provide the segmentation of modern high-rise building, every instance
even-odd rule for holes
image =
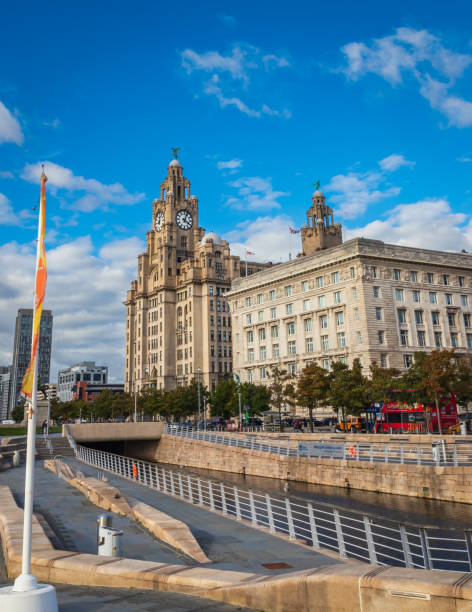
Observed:
[[[472,255],[468,253],[446,252],[387,244],[377,240],[357,238],[342,243],[341,225],[334,223],[333,212],[326,204],[323,194],[317,190],[313,195],[313,204],[307,214],[307,225],[301,228],[302,252],[296,259],[263,271],[251,277],[234,279],[231,291],[226,297],[230,305],[232,317],[234,370],[244,382],[267,383],[271,367],[276,365],[297,376],[306,365],[317,363],[329,370],[333,360],[341,360],[351,364],[354,358],[359,358],[366,372],[373,360],[383,367],[392,367],[404,370],[412,364],[415,352],[454,347],[457,355],[472,354]]]
[[[183,176],[180,161],[173,159],[168,168],[168,175],[161,184],[160,196],[152,202],[152,225],[146,236],[146,251],[138,256],[138,277],[132,283],[125,302],[126,318],[125,390],[130,393],[145,387],[169,390],[189,383],[200,370],[202,383],[212,389],[221,378],[232,373],[232,333],[230,312],[226,295],[234,278],[259,271],[271,265],[252,262],[241,262],[238,256],[231,255],[229,244],[213,232],[205,233],[198,220],[198,199],[190,193],[190,181]]]
[[[59,400],[63,402],[74,400],[74,393],[77,383],[86,381],[90,385],[105,385],[108,381],[108,367],[96,365],[95,362],[85,361],[76,364],[66,369],[59,371],[58,375],[57,396]]]
[[[8,417],[8,412],[10,392],[11,374],[12,366],[0,366],[0,420],[7,419]]]
[[[33,309],[19,309],[16,321],[14,341],[10,396],[9,401],[9,414],[11,414],[16,405],[23,402],[21,395],[21,386],[23,378],[29,364],[31,352],[33,314]],[[49,382],[52,339],[53,317],[51,310],[43,310],[40,325],[40,334],[38,352],[38,385],[44,385]]]

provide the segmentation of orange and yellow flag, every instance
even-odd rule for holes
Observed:
[[[45,230],[46,208],[46,183],[47,179],[43,169],[41,176],[39,221],[38,232],[37,255],[33,322],[32,345],[30,363],[23,379],[21,390],[22,394],[31,399],[33,392],[35,368],[37,359],[40,331],[40,324],[46,289],[47,275],[45,247]]]

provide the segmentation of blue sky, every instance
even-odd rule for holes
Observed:
[[[314,181],[318,179],[348,238],[357,235],[432,248],[472,250],[471,193],[472,144],[472,9],[469,2],[429,3],[424,2],[362,3],[264,2],[183,2],[178,3],[136,2],[25,3],[3,6],[0,35],[0,261],[4,273],[0,283],[0,363],[11,359],[14,318],[17,308],[29,306],[32,282],[39,163],[46,163],[48,182],[48,227],[49,279],[47,304],[55,313],[52,379],[58,368],[86,358],[109,364],[115,381],[122,378],[124,309],[121,305],[151,220],[151,202],[157,195],[174,147],[181,147],[180,159],[200,203],[200,224],[230,240],[234,252],[255,251],[260,259],[283,260],[288,256],[288,226],[300,227],[309,204]]]

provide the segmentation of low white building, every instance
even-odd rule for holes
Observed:
[[[108,367],[97,365],[93,362],[85,361],[76,364],[67,369],[59,371],[58,377],[57,396],[60,401],[71,401],[73,398],[73,389],[78,382],[86,381],[90,385],[96,384],[100,385],[107,384],[108,380]]]

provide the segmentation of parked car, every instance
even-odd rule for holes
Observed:
[[[212,430],[226,430],[226,419],[223,417],[215,417],[211,419],[211,420],[207,425],[207,429]]]
[[[356,416],[348,416],[345,421],[346,425],[346,431],[352,433],[363,431],[361,430],[365,428],[365,421],[362,417]],[[338,421],[337,428],[341,431],[345,431],[345,425],[343,421]]]

